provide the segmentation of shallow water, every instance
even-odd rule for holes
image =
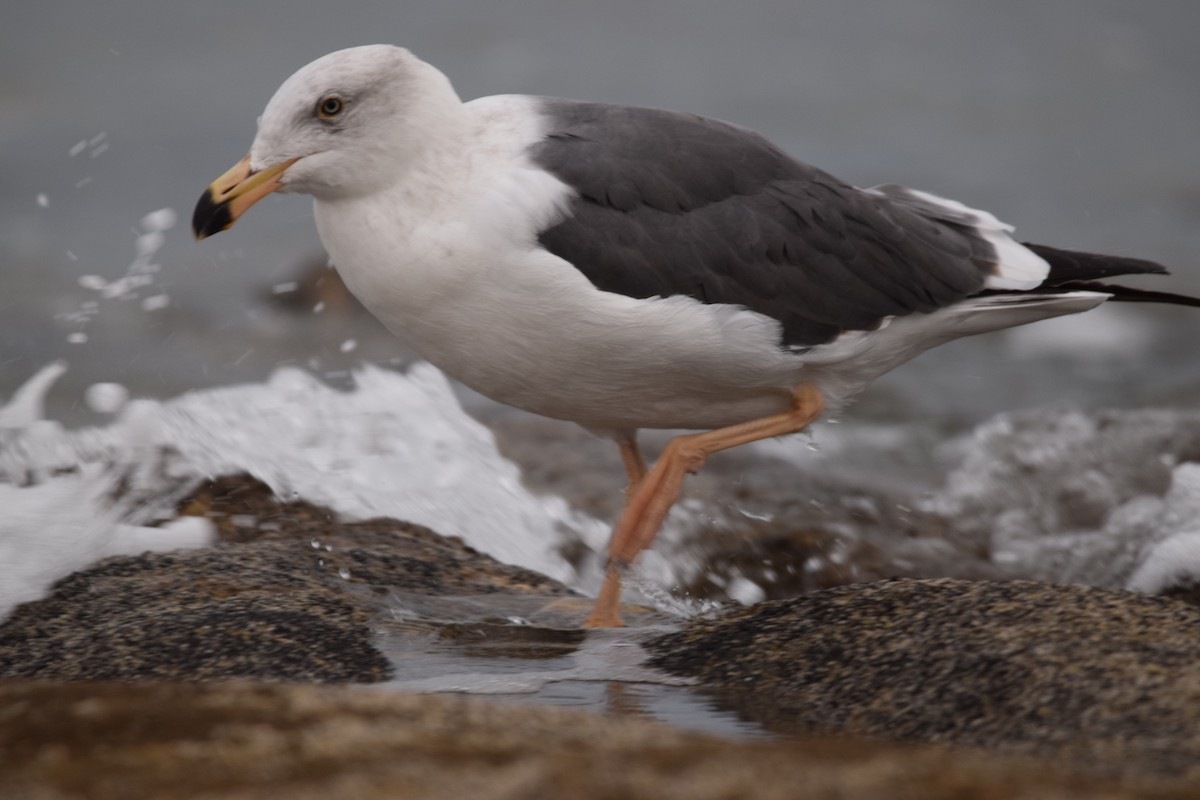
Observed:
[[[394,678],[381,687],[410,691],[480,695],[507,702],[569,706],[611,715],[652,719],[677,728],[737,738],[765,738],[771,734],[690,688],[691,682],[646,666],[642,641],[676,629],[678,621],[648,610],[627,614],[627,629],[584,631],[577,624],[590,601],[561,600],[546,607],[545,599],[500,595],[432,598],[428,596],[393,594],[389,601],[394,621],[377,628],[377,643],[394,666]]]

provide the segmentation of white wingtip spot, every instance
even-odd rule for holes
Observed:
[[[988,277],[985,283],[987,289],[1024,291],[1034,289],[1041,285],[1049,275],[1050,269],[1048,262],[1012,238],[1013,226],[1003,222],[989,212],[971,208],[957,201],[929,193],[904,187],[886,186],[872,189],[876,194],[893,199],[906,195],[925,207],[928,213],[959,225],[971,227],[995,249],[998,263],[996,272]]]
[[[1007,232],[979,229],[980,234],[996,249],[998,263],[997,271],[986,279],[985,287],[989,289],[1024,290],[1035,289],[1043,283],[1049,274],[1050,266],[1045,260],[1009,236]]]

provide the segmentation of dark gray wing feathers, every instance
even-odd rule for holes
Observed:
[[[845,330],[870,330],[888,316],[932,311],[980,291],[994,264],[992,247],[965,224],[935,219],[913,208],[852,187],[815,168],[792,159],[761,136],[732,125],[700,117],[658,110],[546,99],[542,111],[554,122],[550,134],[530,150],[534,160],[577,191],[568,217],[539,235],[540,244],[579,268],[599,289],[640,297],[686,294],[703,302],[739,304],[781,321],[784,345],[807,346],[830,341]]]

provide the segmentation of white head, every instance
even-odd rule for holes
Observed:
[[[404,173],[428,149],[453,134],[462,114],[462,104],[443,74],[411,54],[408,50],[388,45],[372,45],[337,51],[308,64],[285,81],[265,107],[248,157],[211,185],[198,203],[192,226],[200,238],[230,227],[249,206],[272,191],[303,192],[321,199],[369,194],[403,179]]]

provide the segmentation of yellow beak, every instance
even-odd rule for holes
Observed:
[[[282,174],[298,159],[294,158],[255,172],[250,169],[250,156],[247,155],[206,189],[195,207],[192,224],[195,237],[200,240],[231,227],[244,212],[261,199],[280,187]]]

